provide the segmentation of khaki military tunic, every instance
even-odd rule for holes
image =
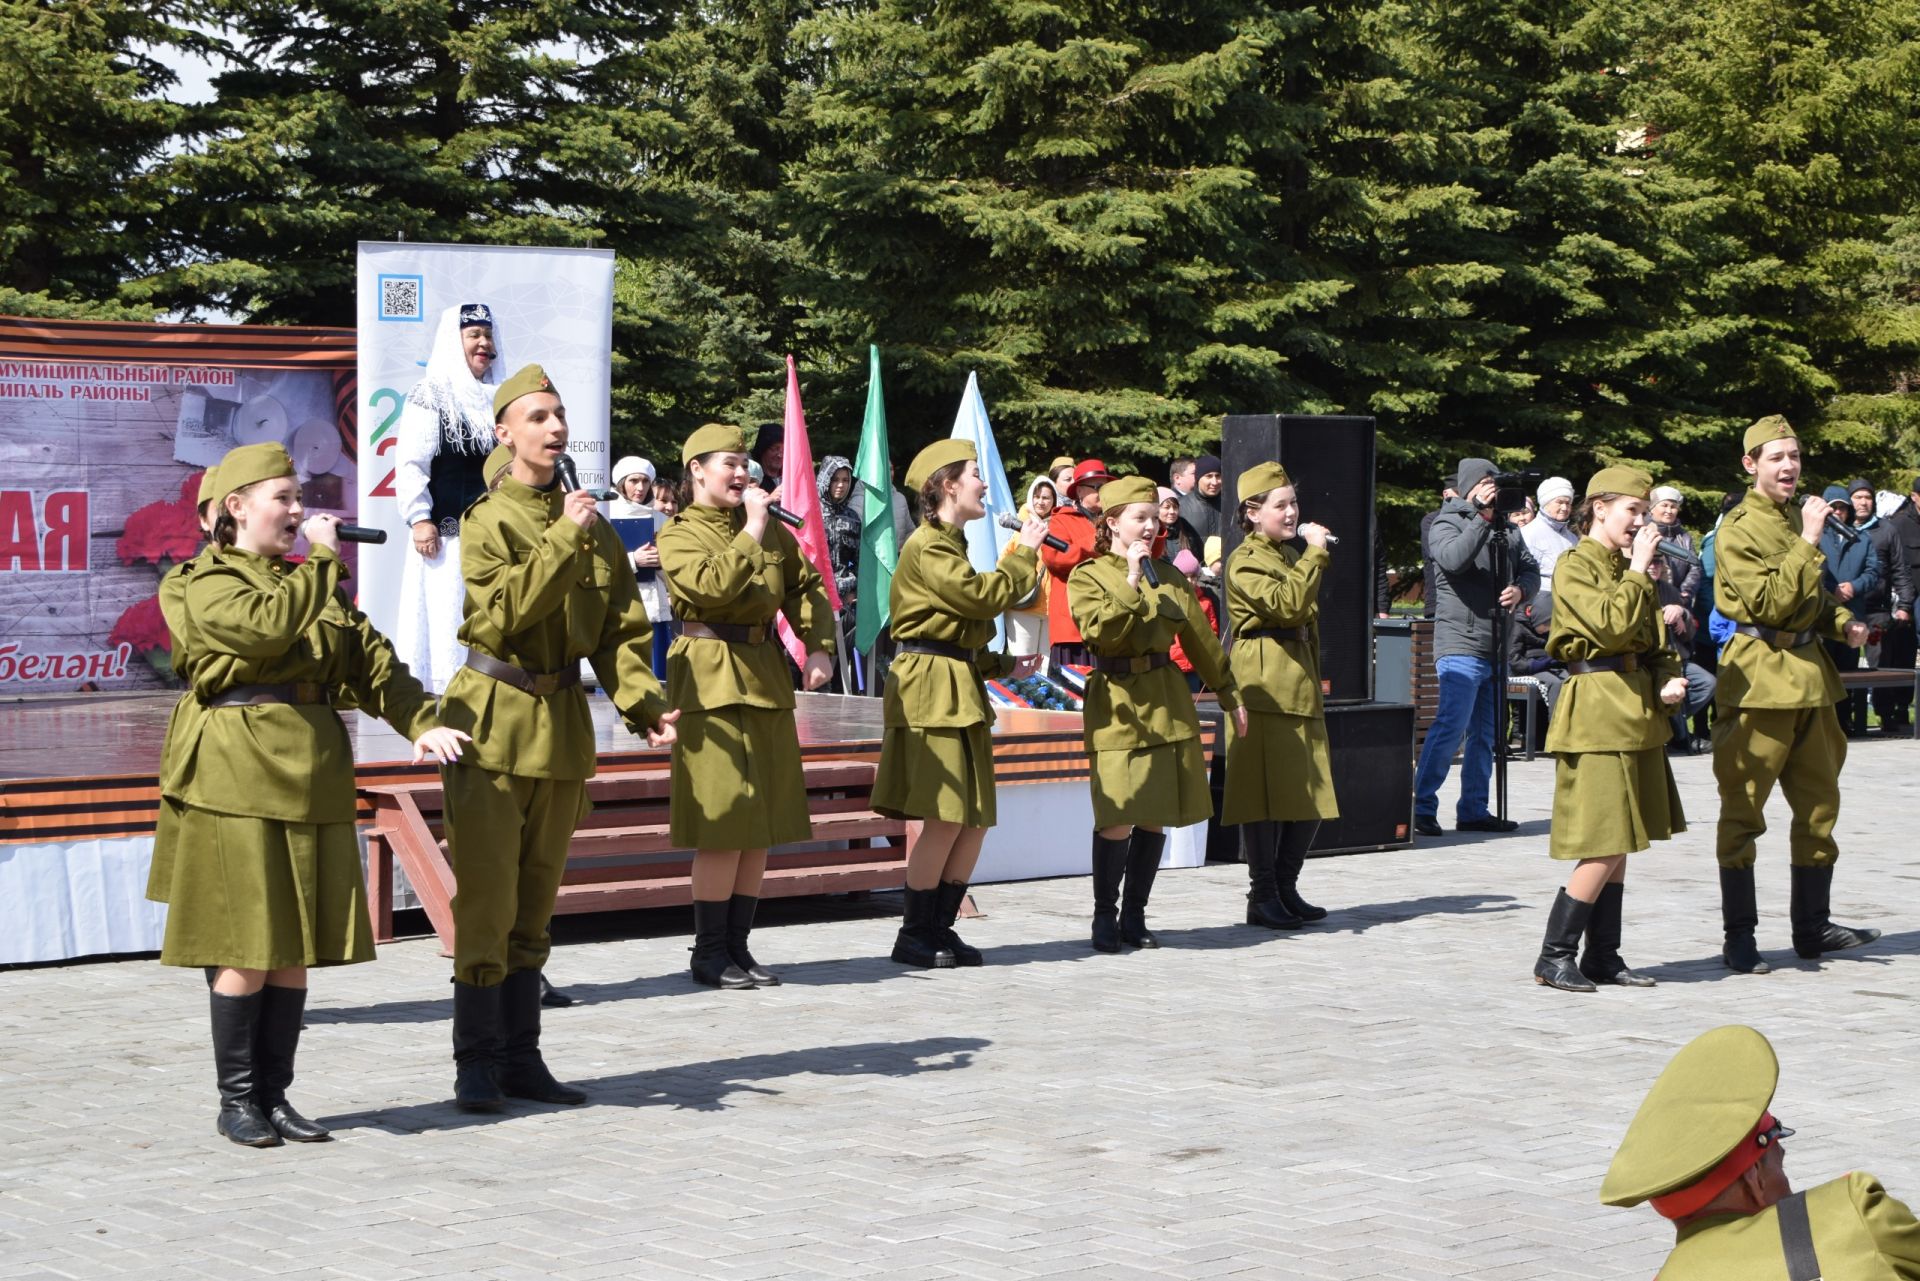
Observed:
[[[1013,658],[981,649],[994,635],[996,618],[1032,590],[1040,570],[1035,551],[1017,543],[1010,545],[996,570],[980,574],[969,561],[961,527],[926,524],[915,530],[901,550],[890,593],[892,635],[903,648],[888,672],[884,705],[885,731],[873,798],[874,809],[892,816],[987,827],[997,820],[990,729],[995,717],[982,681],[1011,673]],[[974,662],[905,649],[916,641],[947,645],[976,652]]]
[[[821,579],[785,526],[770,518],[758,543],[744,533],[745,509],[695,505],[673,517],[656,539],[674,616],[683,621],[764,629],[764,641],[740,644],[681,634],[668,652],[668,698],[682,711],[674,753],[671,829],[674,844],[698,850],[762,849],[809,839],[812,831],[794,717],[794,680],[774,630],[774,619],[783,613],[808,651],[833,653],[833,619]]]
[[[1798,514],[1752,490],[1725,518],[1716,537],[1715,606],[1733,621],[1789,633],[1814,632],[1804,644],[1784,648],[1735,632],[1720,653],[1714,730],[1714,767],[1721,803],[1715,850],[1722,867],[1745,868],[1755,863],[1757,839],[1766,831],[1763,809],[1776,781],[1785,793],[1795,819],[1790,837],[1791,862],[1798,866],[1831,866],[1839,854],[1832,835],[1839,809],[1838,778],[1848,747],[1833,707],[1844,691],[1820,637],[1840,639],[1853,614],[1822,588],[1823,553],[1801,537]]]
[[[167,776],[168,795],[182,804],[162,961],[174,965],[274,969],[370,960],[374,950],[356,837],[352,747],[334,705],[320,703],[209,707],[181,725]],[[251,684],[303,684],[327,690],[336,705],[351,702],[382,718],[411,741],[435,725],[430,698],[381,636],[338,588],[345,568],[335,553],[317,546],[299,567],[232,548],[210,552],[190,575],[170,627],[193,638],[193,692],[203,704],[225,691]]]
[[[1907,1206],[1890,1195],[1871,1175],[1855,1172],[1812,1188],[1805,1195],[1814,1248],[1823,1276],[1834,1281],[1920,1281],[1920,1224]],[[1777,1210],[1771,1207],[1753,1216],[1717,1215],[1694,1221],[1679,1231],[1677,1243],[1659,1273],[1659,1281],[1788,1281]]]
[[[1640,663],[1633,672],[1601,670],[1571,675],[1562,691],[1548,732],[1546,748],[1557,756],[1550,854],[1559,860],[1604,857],[1637,851],[1685,829],[1684,815],[1664,749],[1670,735],[1669,709],[1660,699],[1661,686],[1682,675],[1681,663],[1668,645],[1656,590],[1648,575],[1628,569],[1625,558],[1592,537],[1584,537],[1555,563],[1552,626],[1545,646],[1552,657],[1568,663],[1636,654]]]
[[[1206,820],[1213,810],[1195,703],[1180,669],[1169,663],[1135,674],[1094,673],[1088,680],[1083,709],[1083,740],[1091,760],[1095,827],[1180,826]],[[1216,636],[1185,577],[1167,561],[1155,561],[1160,587],[1129,585],[1127,558],[1111,551],[1076,566],[1068,580],[1069,608],[1090,652],[1109,659],[1166,655],[1176,635],[1198,673],[1229,713],[1239,705],[1239,696]]]
[[[1249,717],[1248,734],[1230,739],[1221,820],[1223,824],[1331,819],[1339,813],[1332,782],[1321,678],[1318,594],[1331,557],[1326,549],[1308,546],[1303,552],[1251,532],[1228,559],[1226,569],[1226,604],[1233,638],[1229,667]],[[1275,628],[1304,628],[1304,640],[1249,634]]]
[[[443,723],[473,736],[460,761],[442,767],[447,838],[455,878],[455,978],[479,986],[496,986],[511,971],[543,968],[551,948],[548,929],[574,829],[589,807],[583,784],[596,770],[596,740],[587,693],[577,683],[540,696],[463,666],[448,681],[442,704]],[[652,631],[625,550],[604,518],[584,530],[563,514],[565,494],[557,485],[537,490],[507,475],[462,518],[460,548],[468,598],[459,640],[471,650],[537,675],[572,671],[587,660],[610,700],[636,733],[655,728],[668,706],[650,666]]]
[[[164,733],[161,758],[160,796],[156,814],[155,834],[146,898],[156,902],[168,902],[171,892],[181,803],[168,797],[169,787],[177,793],[180,755],[175,744],[196,732],[197,720],[208,711],[191,690],[193,664],[198,656],[185,599],[187,578],[210,557],[208,548],[194,557],[171,568],[160,581],[157,597],[170,634],[170,660],[175,675],[190,686],[176,701]]]

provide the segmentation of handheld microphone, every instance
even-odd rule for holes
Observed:
[[[1325,539],[1328,546],[1337,546],[1340,541],[1339,537],[1331,532],[1326,532]]]
[[[1016,514],[1003,512],[997,518],[997,522],[1002,528],[1017,531],[1023,528],[1023,523]],[[1071,549],[1068,542],[1049,533],[1043,536],[1042,543],[1053,550],[1063,552]]]
[[[387,531],[383,529],[345,523],[336,524],[336,534],[339,540],[346,543],[383,544],[387,541]]]
[[[555,467],[563,489],[569,492],[579,491],[582,487],[578,477],[577,469],[570,455],[563,453],[556,461]],[[620,497],[616,491],[609,489],[590,489],[585,492],[598,501],[611,501]]]
[[[1156,572],[1153,558],[1150,553],[1141,563],[1142,575],[1148,585],[1156,588],[1160,586],[1160,581]]]
[[[1803,507],[1811,503],[1819,502],[1829,508],[1825,521],[1827,527],[1841,537],[1843,541],[1849,544],[1857,541],[1860,536],[1859,532],[1850,525],[1833,515],[1830,506],[1825,499],[1809,494],[1802,498],[1801,503]]]
[[[1703,565],[1702,559],[1686,547],[1669,540],[1663,539],[1657,543],[1656,548],[1657,553],[1665,557],[1681,560],[1696,566]]]
[[[804,519],[777,503],[768,504],[767,510],[768,514],[792,528],[798,529],[804,525]]]

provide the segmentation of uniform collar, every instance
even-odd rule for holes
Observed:
[[[731,508],[725,508],[700,504],[692,504],[680,512],[674,519],[688,521],[718,529],[729,528],[737,532],[744,527],[745,519],[744,505]]]
[[[536,488],[519,481],[508,472],[501,475],[495,488],[496,493],[518,504],[548,510],[565,498],[557,480],[544,489]]]

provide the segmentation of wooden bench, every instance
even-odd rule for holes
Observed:
[[[663,766],[600,774],[585,785],[594,808],[573,835],[555,914],[683,905],[692,902],[691,851],[675,847],[669,835],[670,770]],[[909,823],[873,812],[869,803],[877,765],[866,761],[822,761],[803,764],[815,839],[801,845],[778,847],[770,854],[762,898],[897,888],[904,883]],[[368,888],[377,943],[393,941],[393,866],[397,858],[444,948],[452,950],[454,931],[451,903],[457,886],[444,841],[443,795],[438,779],[364,787],[361,793],[375,811],[368,833]]]
[[[1911,672],[1901,669],[1865,669],[1843,670],[1839,674],[1843,687],[1849,691],[1888,688],[1906,689],[1913,692],[1916,701],[1911,705],[1912,737],[1920,739],[1920,709],[1920,667]]]

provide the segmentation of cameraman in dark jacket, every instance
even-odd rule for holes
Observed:
[[[1415,777],[1415,829],[1423,835],[1439,835],[1438,790],[1449,774],[1454,753],[1465,745],[1455,828],[1467,831],[1512,831],[1518,823],[1491,815],[1488,802],[1496,726],[1504,710],[1505,690],[1494,681],[1496,649],[1494,619],[1539,591],[1540,578],[1536,562],[1505,517],[1496,513],[1496,468],[1487,459],[1463,458],[1453,488],[1462,497],[1447,500],[1427,532],[1427,543],[1436,573],[1428,591],[1434,614],[1434,649],[1440,693],[1439,707],[1423,746]]]

